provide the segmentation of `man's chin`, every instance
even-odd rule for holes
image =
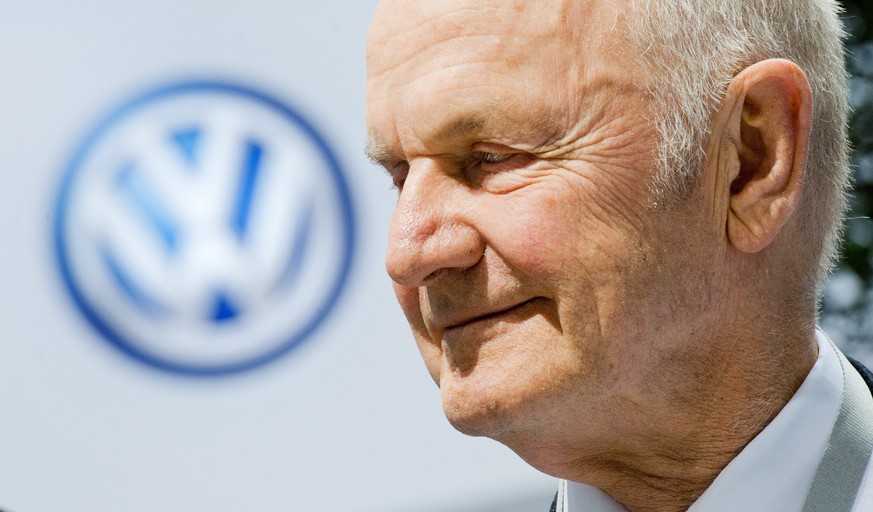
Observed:
[[[519,405],[520,401],[507,394],[505,389],[493,388],[483,388],[475,386],[457,386],[456,383],[448,384],[442,381],[441,388],[442,405],[447,419],[455,429],[467,435],[489,437],[498,441],[512,431],[519,428],[523,421]]]
[[[461,433],[471,436],[495,438],[499,438],[502,432],[506,431],[510,423],[502,412],[499,405],[483,405],[479,407],[466,406],[462,407],[444,406],[444,411],[447,419],[452,426]]]

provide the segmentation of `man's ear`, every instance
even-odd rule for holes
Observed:
[[[779,58],[756,63],[740,72],[731,83],[721,112],[717,115],[713,133],[719,142],[718,177],[727,181],[716,188],[728,195],[715,202],[726,207],[726,231],[731,244],[741,252],[756,253],[770,245],[792,214],[800,201],[805,173],[812,114],[812,98],[809,83],[803,71],[794,63]]]

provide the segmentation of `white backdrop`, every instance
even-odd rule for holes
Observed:
[[[133,3],[106,0],[44,1],[0,3],[0,162],[3,182],[0,188],[0,333],[0,509],[16,512],[256,511],[403,512],[546,510],[555,482],[533,471],[508,450],[489,440],[467,438],[451,430],[441,413],[437,391],[427,375],[391,293],[382,263],[386,228],[394,200],[387,178],[364,159],[364,40],[376,1],[157,1]],[[333,150],[350,186],[357,238],[348,280],[326,321],[300,345],[269,364],[232,376],[194,377],[160,371],[126,355],[103,339],[77,308],[61,278],[53,234],[60,185],[72,158],[91,129],[111,110],[151,88],[196,79],[218,80],[260,90],[305,116]]]

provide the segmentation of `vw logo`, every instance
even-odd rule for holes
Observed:
[[[287,353],[312,335],[333,309],[349,275],[355,235],[349,187],[337,160],[323,138],[299,113],[268,95],[246,87],[222,82],[185,82],[147,92],[115,110],[87,136],[67,167],[57,200],[54,233],[55,249],[64,284],[79,310],[102,337],[129,356],[161,370],[192,375],[220,375],[253,369]]]

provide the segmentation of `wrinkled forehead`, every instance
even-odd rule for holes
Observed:
[[[447,142],[463,143],[476,139],[511,138],[543,141],[608,120],[603,109],[619,95],[636,89],[638,77],[634,70],[632,52],[622,51],[623,12],[615,6],[625,0],[430,0],[384,0],[372,24],[368,45],[366,114],[370,153],[380,161],[401,161],[415,154],[446,152],[457,148]],[[445,136],[460,130],[466,137]]]
[[[490,57],[495,53],[510,61],[526,52],[538,51],[545,59],[557,48],[570,49],[574,43],[596,40],[595,34],[602,34],[613,25],[618,11],[615,5],[618,0],[382,0],[372,23],[368,40],[368,73],[372,76],[424,59],[442,58],[450,65],[453,58],[466,57],[469,61],[477,52]]]

